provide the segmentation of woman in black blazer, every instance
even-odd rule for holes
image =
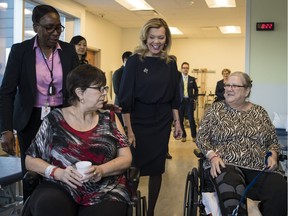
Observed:
[[[2,149],[9,154],[15,155],[15,142],[13,134],[13,129],[17,130],[21,154],[22,168],[24,174],[26,170],[24,160],[26,151],[39,128],[43,117],[50,110],[56,107],[62,107],[65,103],[66,75],[75,67],[79,64],[79,61],[73,45],[59,40],[59,38],[64,29],[60,21],[60,16],[56,9],[48,5],[38,5],[33,10],[32,18],[34,31],[36,32],[36,36],[31,39],[18,44],[14,44],[11,48],[0,91],[0,127],[2,142],[1,140]],[[25,197],[25,184],[24,186],[24,199]]]
[[[215,93],[216,97],[215,102],[224,100],[225,99],[224,96],[225,91],[224,86],[224,85],[226,82],[231,72],[231,70],[226,68],[225,67],[222,71],[222,73],[223,79],[217,82]]]

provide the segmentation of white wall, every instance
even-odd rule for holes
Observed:
[[[250,8],[251,13],[250,18],[250,35],[251,40],[248,50],[250,65],[249,64],[250,75],[253,81],[253,85],[251,99],[254,102],[263,106],[268,111],[270,118],[273,118],[273,112],[277,112],[280,114],[287,114],[287,0],[279,0],[275,1],[265,0],[248,0],[247,4]],[[269,21],[275,22],[275,31],[267,32],[256,31],[256,22],[264,22]]]
[[[195,77],[199,77],[198,87],[203,82],[205,82],[206,89],[205,87],[206,92],[210,92],[214,93],[216,85],[216,82],[222,78],[221,72],[223,68],[228,68],[232,71],[243,71],[245,64],[245,38],[233,38],[228,39],[173,39],[172,48],[170,53],[177,56],[178,68],[180,70],[182,62],[187,61],[190,65],[190,69],[206,68],[209,70],[216,71],[216,73],[207,73],[205,80],[200,80],[201,74],[189,73]]]

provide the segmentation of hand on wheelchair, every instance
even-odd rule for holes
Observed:
[[[271,172],[274,171],[278,168],[278,157],[276,152],[272,150],[269,151],[273,154],[267,158],[267,170]]]

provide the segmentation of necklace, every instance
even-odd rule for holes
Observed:
[[[54,50],[56,49],[53,49],[52,54],[52,62],[51,69],[48,64],[45,56],[40,46],[39,45],[41,53],[43,58],[48,70],[49,70],[51,78],[51,82],[49,83],[48,90],[48,95],[51,96],[55,95],[56,93],[56,89],[53,82],[53,75],[54,59]]]

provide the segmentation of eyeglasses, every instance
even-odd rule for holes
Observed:
[[[104,93],[105,90],[106,94],[109,90],[109,86],[102,86],[98,87],[90,86],[88,87],[86,88],[88,88],[97,90],[101,92],[102,93]]]
[[[182,69],[188,69],[189,71],[189,67],[182,67]]]
[[[246,88],[246,86],[244,85],[228,84],[224,84],[224,88],[228,88],[231,87],[232,89],[241,88],[241,87]]]
[[[39,23],[37,23],[38,25],[45,29],[48,34],[49,32],[49,34],[54,32],[56,30],[57,33],[60,33],[64,31],[65,27],[60,24],[56,26],[50,25],[45,26]]]

